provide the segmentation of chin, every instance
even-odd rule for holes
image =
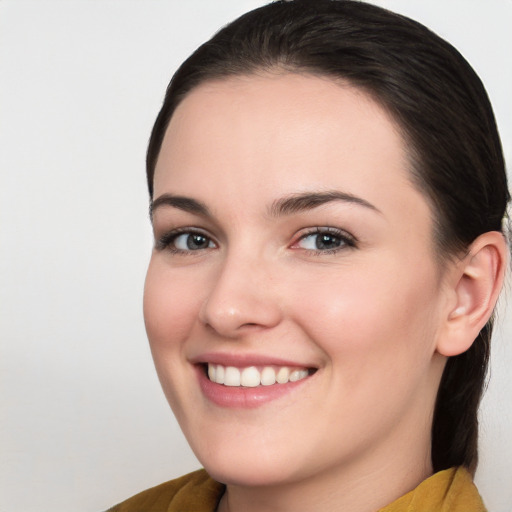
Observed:
[[[277,443],[272,439],[267,438],[267,442],[262,441],[266,436],[262,432],[257,436],[241,438],[237,441],[232,438],[237,434],[231,435],[231,443],[228,439],[212,441],[197,447],[196,456],[212,478],[224,484],[245,487],[267,487],[285,485],[305,479],[321,469],[314,453],[302,450],[305,443],[285,444],[285,440],[280,437]]]
[[[244,459],[235,461],[231,460],[223,462],[207,462],[204,466],[209,475],[215,480],[224,484],[243,487],[267,487],[286,483],[294,479],[289,467],[282,467],[276,464],[264,464]]]

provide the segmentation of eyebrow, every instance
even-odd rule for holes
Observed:
[[[205,204],[192,198],[170,194],[163,194],[151,202],[149,210],[151,220],[155,210],[163,206],[170,206],[189,213],[207,217],[210,216],[210,212]]]
[[[333,201],[340,201],[361,206],[367,208],[381,214],[379,209],[369,202],[355,195],[339,191],[335,191],[313,192],[297,193],[277,200],[272,203],[269,209],[270,216],[275,217],[284,216],[299,212],[313,209]],[[166,193],[151,202],[149,212],[152,219],[154,211],[163,206],[170,206],[189,213],[199,215],[206,217],[210,217],[211,213],[205,204],[193,198]]]
[[[275,217],[287,215],[316,208],[330,202],[336,201],[340,201],[353,204],[367,208],[381,214],[383,213],[375,206],[366,200],[354,195],[336,190],[331,191],[298,193],[279,199],[273,202],[269,210],[271,216]]]

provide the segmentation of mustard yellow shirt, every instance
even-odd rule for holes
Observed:
[[[211,479],[203,469],[165,483],[136,495],[124,502],[111,508],[106,512],[214,512],[224,491],[225,486]],[[421,483],[418,487],[377,512],[487,512],[469,473],[463,468],[452,468],[435,474]]]

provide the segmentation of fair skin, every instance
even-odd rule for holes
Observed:
[[[469,308],[473,312],[474,278],[464,272],[470,257],[439,266],[432,237],[432,214],[425,197],[410,183],[406,150],[396,126],[384,110],[362,91],[321,78],[296,74],[277,73],[207,82],[193,90],[176,109],[166,133],[155,171],[153,224],[156,242],[146,280],[144,306],[146,326],[157,371],[166,396],[194,452],[211,475],[228,486],[218,509],[225,512],[338,510],[369,512],[384,506],[410,490],[432,473],[430,458],[430,427],[436,392],[447,356],[460,351],[469,338],[467,323],[456,322]],[[214,366],[279,370],[282,366],[302,372],[299,382],[234,388],[207,380],[207,364]],[[500,276],[502,264],[494,247],[502,242],[482,240],[478,250],[488,275]],[[499,283],[484,295],[489,305],[479,311],[470,327],[476,331],[491,311]]]

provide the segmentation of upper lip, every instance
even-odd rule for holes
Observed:
[[[252,366],[283,366],[301,368],[316,368],[315,366],[308,363],[304,364],[302,363],[281,358],[268,355],[256,354],[242,354],[226,353],[212,352],[199,355],[190,359],[190,362],[194,364],[219,364],[225,366],[230,366],[242,368]]]

